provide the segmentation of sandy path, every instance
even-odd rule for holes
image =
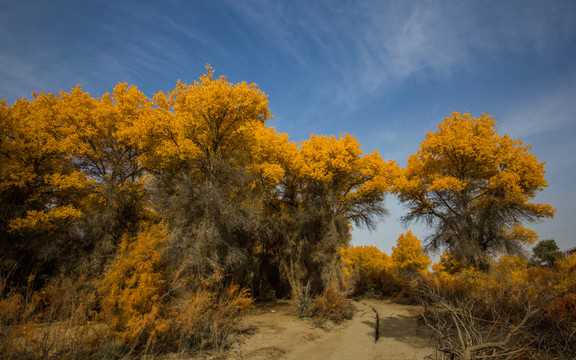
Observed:
[[[288,354],[285,358],[287,360],[312,359],[316,360],[329,359],[351,359],[364,360],[375,359],[376,354],[375,337],[375,315],[372,309],[368,306],[358,302],[354,303],[356,309],[353,320],[349,321],[346,327],[342,329],[338,329],[324,336],[319,341],[301,346]]]
[[[394,303],[389,300],[364,299],[363,303],[372,307],[379,313],[380,322],[379,323],[380,337],[378,341],[375,345],[376,349],[376,356],[371,359],[399,360],[422,359],[426,356],[432,354],[434,349],[430,341],[432,333],[431,330],[422,325],[419,326],[417,320],[417,307]]]
[[[389,300],[365,299],[354,303],[356,311],[353,319],[330,330],[317,329],[308,319],[299,319],[294,315],[293,308],[287,304],[281,305],[275,304],[274,308],[261,309],[260,313],[251,315],[246,318],[245,326],[248,330],[244,339],[240,339],[240,344],[231,351],[228,359],[276,359],[295,360],[300,359],[315,360],[332,359],[337,360],[422,359],[433,352],[429,339],[431,334],[422,326],[417,326],[415,307],[393,303]],[[375,314],[373,309],[378,311],[380,319],[380,339],[375,342]]]

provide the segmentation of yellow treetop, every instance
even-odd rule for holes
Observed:
[[[426,270],[427,266],[431,264],[430,258],[424,253],[420,240],[409,231],[405,234],[401,234],[397,240],[397,246],[392,248],[391,261],[394,268],[401,273],[408,274],[413,274],[420,273]]]
[[[250,141],[249,137],[253,134],[253,128],[265,123],[272,116],[269,111],[267,95],[254,84],[243,82],[235,84],[228,82],[225,76],[214,79],[214,70],[207,65],[207,73],[201,76],[199,80],[190,85],[179,81],[175,89],[167,94],[160,92],[154,96],[154,110],[151,116],[140,121],[134,129],[134,137],[138,138],[142,147],[149,150],[146,160],[153,166],[162,168],[179,161],[194,161],[200,158],[208,159],[214,156],[229,156],[237,152],[241,153]]]
[[[511,139],[508,135],[500,136],[495,128],[497,123],[491,116],[483,114],[477,119],[466,113],[462,114],[455,112],[438,125],[438,130],[427,134],[418,151],[409,157],[407,165],[395,187],[395,191],[410,210],[405,220],[423,219],[437,228],[430,242],[433,247],[447,246],[457,257],[477,261],[492,252],[514,249],[517,243],[535,241],[535,233],[519,225],[521,220],[533,221],[553,216],[555,209],[549,205],[532,202],[536,194],[548,186],[544,176],[544,163],[539,161],[521,141]]]
[[[399,170],[398,166],[394,161],[384,162],[377,151],[367,155],[362,156],[363,152],[356,138],[347,134],[341,135],[338,139],[334,136],[325,136],[313,134],[309,140],[303,141],[300,147],[300,155],[297,159],[299,172],[304,180],[314,186],[335,197],[337,210],[353,214],[361,211],[361,204],[374,203],[381,203],[397,177]]]
[[[341,257],[345,267],[346,274],[349,275],[356,269],[360,272],[360,276],[364,276],[373,278],[380,275],[384,271],[389,270],[391,265],[389,258],[386,253],[382,252],[375,246],[356,246],[343,249]]]

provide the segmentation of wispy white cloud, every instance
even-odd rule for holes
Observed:
[[[265,0],[229,2],[253,24],[261,29],[264,37],[272,44],[302,65],[312,67],[321,76],[324,71],[322,67],[315,68],[315,61],[330,68],[316,92],[339,102],[357,103],[361,98],[384,91],[411,77],[444,78],[452,76],[454,72],[470,70],[492,60],[502,54],[513,52],[531,55],[545,52],[549,47],[576,35],[576,22],[572,15],[576,10],[576,5],[570,1],[552,1],[544,3],[540,1],[511,2],[425,1],[415,2],[329,1],[312,3],[296,1],[282,4]]]
[[[36,24],[21,25],[22,21],[9,18],[7,14],[0,15],[0,20],[7,18],[11,21],[0,21],[0,78],[0,98],[7,98],[11,101],[24,96],[29,96],[31,90],[55,91],[68,89],[77,83],[90,84],[97,96],[106,91],[111,91],[116,82],[125,81],[139,85],[149,82],[152,77],[169,74],[163,77],[171,80],[170,86],[180,77],[190,73],[190,66],[210,60],[202,57],[200,51],[208,49],[216,54],[226,54],[227,50],[209,35],[199,29],[194,18],[185,4],[175,3],[160,10],[147,3],[129,2],[104,2],[97,8],[99,12],[92,14],[80,6],[81,13],[75,14],[79,19],[87,18],[81,30],[74,15],[66,14],[61,18],[48,19],[44,16],[36,16],[50,26],[45,32],[34,33]],[[19,33],[20,28],[28,29],[34,36]],[[12,16],[23,17],[22,9]],[[63,21],[65,25],[57,24]]]
[[[38,89],[40,81],[34,74],[35,70],[33,65],[21,61],[21,60],[7,54],[0,54],[0,76],[3,80],[2,88],[3,88],[0,98],[9,98],[12,100],[30,95],[30,89]]]
[[[503,132],[511,134],[516,138],[521,139],[548,132],[571,131],[576,127],[576,83],[572,82],[566,83],[527,99],[521,103],[511,104],[510,108],[499,118]]]
[[[305,55],[304,45],[300,40],[299,32],[301,31],[298,18],[291,10],[293,8],[288,3],[276,2],[267,0],[237,1],[227,1],[229,6],[238,12],[256,29],[255,33],[267,39],[272,45],[281,50],[298,62],[299,66],[308,66],[308,62]]]

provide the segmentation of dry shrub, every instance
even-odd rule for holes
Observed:
[[[111,337],[107,327],[90,321],[95,302],[94,290],[84,282],[84,277],[72,277],[60,276],[54,279],[46,286],[36,291],[32,290],[33,277],[31,276],[26,286],[19,289],[12,288],[10,292],[0,299],[0,355],[7,359],[73,359],[90,357]]]
[[[566,294],[566,295],[556,298],[551,301],[546,308],[547,314],[557,325],[561,325],[565,323],[569,323],[576,324],[576,294]],[[576,331],[576,326],[574,328]]]
[[[220,351],[229,345],[229,337],[236,331],[239,320],[242,314],[251,307],[253,301],[249,294],[247,289],[242,289],[237,285],[224,285],[221,275],[217,274],[203,282],[182,305],[173,308],[178,314],[175,319],[175,331],[179,334],[181,350],[188,349],[212,349]]]
[[[535,267],[526,268],[526,261],[520,258],[504,257],[495,265],[490,273],[469,269],[453,274],[439,272],[418,282],[416,288],[419,300],[425,306],[424,319],[437,333],[439,355],[454,359],[480,359],[486,357],[497,359],[521,359],[542,358],[569,359],[576,358],[576,295],[570,290],[575,280],[569,280],[564,272],[559,272],[561,265],[554,269]],[[564,294],[558,290],[567,290]]]
[[[109,329],[101,324],[88,324],[81,326],[75,326],[66,321],[61,322],[37,323],[28,323],[19,325],[11,338],[7,339],[3,339],[3,347],[0,352],[5,358],[14,359],[69,359],[88,358],[93,356],[103,345],[107,343],[111,336]]]
[[[472,297],[466,298],[448,298],[441,296],[431,283],[422,281],[419,285],[418,292],[421,297],[420,301],[424,308],[422,315],[424,321],[435,333],[437,342],[435,359],[461,359],[465,360],[480,359],[512,359],[523,358],[532,351],[531,339],[526,339],[526,335],[530,328],[530,323],[538,316],[539,311],[528,304],[521,314],[508,314],[499,312],[498,309],[493,308],[492,313],[487,316],[478,316],[477,311],[477,299]]]
[[[68,276],[60,275],[54,279],[46,286],[33,294],[33,299],[38,308],[37,309],[41,314],[40,321],[67,321],[76,324],[83,324],[93,316],[96,303],[96,298],[92,284],[86,281],[86,276]]]
[[[166,238],[166,227],[162,225],[150,225],[142,230],[136,237],[125,236],[120,247],[116,260],[104,275],[102,279],[97,282],[98,292],[101,296],[99,318],[108,324],[122,341],[131,344],[133,350],[140,349],[145,353],[152,349],[159,338],[163,337],[169,330],[169,321],[166,317],[165,303],[168,292],[166,286],[167,273],[163,260],[163,248]]]
[[[8,326],[15,324],[21,318],[22,314],[22,309],[24,308],[25,304],[23,296],[19,293],[12,292],[5,297],[0,299],[0,325],[3,329]]]
[[[311,307],[308,313],[303,312],[303,316],[309,316],[313,318],[318,326],[323,326],[327,321],[331,321],[335,323],[339,323],[345,320],[348,320],[352,318],[354,310],[353,306],[349,303],[345,295],[332,287],[330,287],[324,291],[322,295],[314,299]]]

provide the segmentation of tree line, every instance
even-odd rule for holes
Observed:
[[[0,107],[0,255],[4,269],[14,267],[13,279],[21,280],[33,272],[43,281],[62,272],[82,272],[98,277],[115,260],[122,243],[150,230],[162,239],[166,265],[181,272],[193,288],[202,278],[221,271],[228,281],[249,289],[255,297],[273,292],[280,296],[297,296],[308,283],[318,292],[342,279],[341,251],[349,245],[352,226],[372,228],[387,212],[383,202],[387,194],[396,194],[408,209],[405,221],[422,220],[435,230],[428,240],[429,248],[450,250],[457,258],[483,267],[492,254],[520,252],[522,244],[535,241],[538,235],[521,224],[552,216],[555,210],[549,205],[530,202],[546,185],[544,167],[522,142],[498,134],[492,116],[454,113],[431,131],[404,169],[394,161],[384,161],[377,151],[365,155],[355,137],[315,135],[297,144],[265,123],[271,118],[266,94],[254,84],[228,82],[225,76],[216,77],[208,65],[207,72],[191,85],[179,81],[171,92],[159,92],[150,99],[135,87],[119,83],[112,93],[94,99],[79,86],[60,94],[34,93],[31,101],[22,98],[10,106],[4,100]]]
[[[337,320],[350,316],[350,308],[340,291],[353,282],[357,292],[394,293],[408,288],[404,280],[426,273],[430,261],[412,232],[401,235],[390,257],[373,247],[350,247],[352,227],[374,228],[388,213],[384,202],[386,195],[396,195],[407,208],[406,222],[423,221],[433,230],[426,243],[429,250],[447,250],[435,272],[440,280],[458,268],[475,268],[487,272],[497,254],[521,254],[523,245],[535,242],[538,235],[523,224],[554,216],[552,206],[533,202],[535,195],[547,186],[544,167],[522,142],[497,133],[495,119],[483,113],[478,119],[467,113],[453,113],[430,132],[404,168],[374,152],[365,155],[357,139],[350,135],[313,135],[298,144],[266,123],[271,117],[266,94],[254,84],[229,82],[225,76],[216,77],[209,65],[206,73],[190,85],[179,81],[173,90],[148,97],[135,87],[120,82],[111,93],[95,99],[78,86],[65,93],[33,93],[32,100],[0,101],[0,340],[0,352],[14,358],[116,358],[207,347],[222,349],[239,316],[255,299],[288,298],[299,299],[299,312]],[[534,262],[552,264],[558,257],[547,241],[535,250]],[[68,332],[80,327],[84,330],[71,339]],[[35,326],[43,321],[44,330]]]

